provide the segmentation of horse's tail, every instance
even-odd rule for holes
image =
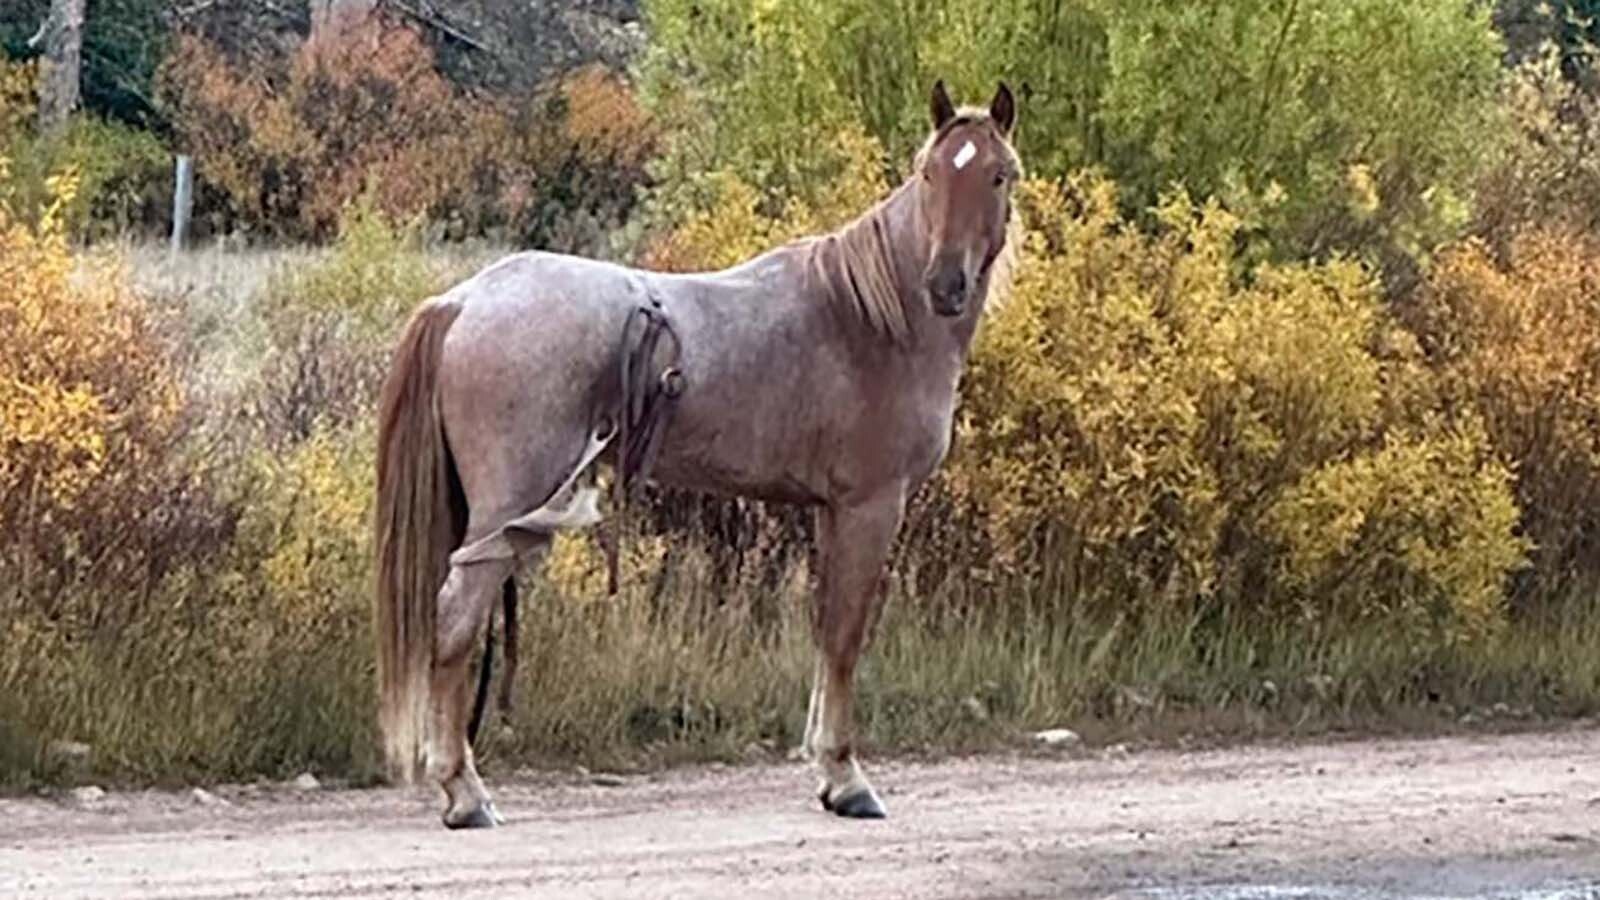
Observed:
[[[449,552],[461,541],[467,511],[437,412],[435,390],[443,339],[460,311],[459,301],[434,299],[422,306],[411,319],[398,346],[381,396],[377,455],[376,552],[376,624],[380,727],[389,778],[407,784],[417,776],[422,758],[433,656],[436,595],[447,573]]]

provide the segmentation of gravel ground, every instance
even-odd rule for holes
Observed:
[[[814,804],[811,776],[799,764],[681,769],[645,777],[614,779],[548,775],[489,781],[508,824],[490,832],[450,833],[436,825],[437,800],[429,791],[220,786],[209,791],[107,793],[101,798],[0,800],[0,896],[143,898],[446,896],[808,897],[1390,898],[1437,897],[1600,898],[1600,731],[1570,731],[1505,736],[1240,747],[1193,752],[965,758],[933,763],[879,762],[869,768],[891,811],[886,822],[849,822],[825,814]]]

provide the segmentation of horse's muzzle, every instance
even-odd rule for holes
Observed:
[[[947,266],[937,270],[926,279],[926,287],[931,307],[936,314],[948,317],[961,316],[965,312],[968,290],[968,279],[960,266]]]

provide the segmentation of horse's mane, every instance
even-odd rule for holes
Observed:
[[[890,194],[854,220],[832,232],[812,239],[807,249],[809,267],[823,279],[829,300],[844,312],[860,320],[874,332],[899,346],[909,340],[909,327],[895,269],[896,263],[887,233],[886,212],[890,204],[911,185],[929,152],[947,132],[961,125],[990,121],[987,111],[979,108],[962,108],[946,125],[931,133],[915,157],[913,175]],[[1002,303],[1010,288],[1018,247],[1022,238],[1020,221],[1013,210],[1007,229],[1007,243],[989,269],[987,304],[992,307]],[[1000,141],[1015,173],[1021,173],[1020,161],[1012,145],[1002,137]]]
[[[872,330],[899,344],[907,340],[909,333],[893,250],[889,245],[886,217],[887,206],[907,187],[903,186],[851,222],[828,234],[816,237],[809,242],[807,264],[823,281],[827,298],[842,311],[857,318]]]

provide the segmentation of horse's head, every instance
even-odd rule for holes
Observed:
[[[1016,119],[1015,101],[1009,88],[1002,82],[987,110],[956,110],[941,79],[933,87],[931,107],[934,133],[919,159],[921,204],[931,243],[924,273],[924,283],[931,307],[939,316],[961,316],[1005,245],[1012,190],[1020,174],[1018,161],[1009,141]]]

